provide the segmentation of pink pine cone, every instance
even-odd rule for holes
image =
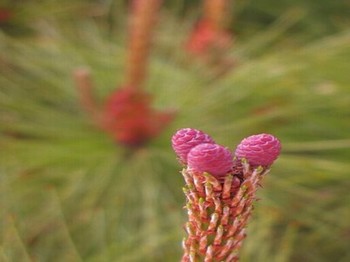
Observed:
[[[218,178],[219,178],[227,174],[232,169],[233,165],[233,156],[229,149],[219,145],[211,143],[203,143],[191,149],[188,155],[188,168],[194,171],[201,172],[206,172]]]
[[[215,143],[213,139],[208,135],[203,132],[202,131],[191,128],[184,128],[179,130],[173,135],[172,140],[172,146],[175,152],[180,160],[183,164],[187,164],[187,156],[191,149],[196,146],[203,143]]]
[[[235,156],[239,159],[245,158],[251,166],[269,166],[277,159],[279,155],[281,150],[281,146],[280,142],[277,138],[272,135],[262,133],[264,134],[253,135],[246,138],[242,140],[240,144],[236,147]]]

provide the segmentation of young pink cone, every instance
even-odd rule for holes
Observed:
[[[191,149],[196,146],[203,143],[215,143],[213,139],[210,136],[203,132],[199,130],[191,128],[185,128],[178,130],[173,136],[171,140],[172,140],[172,147],[179,159],[182,164],[187,164],[187,156]]]
[[[188,164],[188,168],[189,168],[196,172],[202,173],[206,172],[212,175],[217,178],[219,178],[227,174],[232,169],[233,165],[233,156],[229,149],[225,147],[212,143],[203,143],[192,148],[188,154],[187,159]]]
[[[240,144],[237,147],[235,151],[235,156],[239,159],[246,159],[251,166],[263,166],[267,167],[271,165],[276,160],[280,153],[281,149],[281,145],[279,140],[271,134],[267,134],[263,133],[264,134],[253,135],[246,138],[242,140]]]

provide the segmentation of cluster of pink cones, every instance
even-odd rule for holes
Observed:
[[[238,252],[245,237],[245,228],[251,213],[256,191],[260,184],[261,180],[269,171],[270,167],[280,154],[281,147],[280,140],[269,134],[260,134],[251,136],[242,140],[233,153],[228,148],[217,144],[210,136],[199,130],[186,128],[176,132],[172,138],[172,146],[180,162],[185,167],[182,171],[186,184],[184,191],[187,199],[188,221],[185,226],[187,236],[183,242],[184,254],[182,258],[182,262],[191,261],[239,261]]]

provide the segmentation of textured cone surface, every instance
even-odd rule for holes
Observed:
[[[192,169],[197,172],[203,173],[204,172],[210,173],[216,177],[222,176],[228,173],[232,169],[233,165],[233,157],[229,149],[222,146],[215,144],[205,143],[196,146],[190,150],[187,160],[188,162],[188,167]]]
[[[213,139],[210,136],[203,132],[199,130],[191,128],[184,128],[179,130],[173,135],[172,140],[172,146],[179,159],[183,164],[187,164],[187,156],[191,149],[196,146],[203,143],[215,143]]]
[[[241,142],[237,147],[235,151],[235,155],[239,160],[244,158],[248,161],[250,165],[255,166],[269,166],[276,160],[280,153],[281,149],[281,145],[279,140],[275,137],[269,134],[260,134],[256,135],[253,135],[242,140]]]

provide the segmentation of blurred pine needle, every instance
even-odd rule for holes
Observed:
[[[154,95],[156,106],[160,108],[174,108],[178,110],[176,121],[161,136],[146,147],[131,154],[114,143],[109,137],[94,127],[89,118],[79,105],[71,74],[74,69],[82,65],[91,68],[97,87],[97,96],[102,101],[123,79],[125,55],[125,32],[118,19],[113,27],[106,26],[107,22],[88,17],[81,17],[73,23],[61,17],[40,18],[35,37],[23,39],[0,33],[0,201],[1,231],[0,261],[178,261],[181,256],[182,226],[184,219],[182,187],[183,183],[175,157],[170,148],[170,136],[179,128],[188,126],[205,130],[217,138],[218,142],[233,147],[245,136],[260,132],[268,132],[278,136],[284,145],[282,155],[267,178],[248,229],[248,236],[243,248],[242,261],[349,261],[350,219],[349,175],[350,139],[349,135],[350,75],[350,31],[342,30],[332,35],[326,35],[302,46],[288,46],[288,23],[278,23],[266,27],[262,32],[236,44],[228,55],[237,61],[237,67],[220,78],[215,78],[209,68],[188,60],[181,47],[190,26],[190,21],[180,21],[164,13],[164,22],[160,25],[149,71],[149,77],[146,89]],[[124,6],[120,5],[117,12],[122,15]]]

